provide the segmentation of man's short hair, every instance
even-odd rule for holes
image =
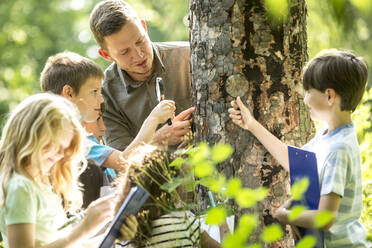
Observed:
[[[117,32],[126,24],[128,20],[138,19],[138,15],[132,8],[129,4],[124,1],[120,0],[107,0],[99,3],[95,6],[90,16],[90,28],[98,44],[103,48],[105,47],[104,42],[104,37],[108,36]]]
[[[41,87],[44,92],[48,91],[60,95],[62,92],[64,86],[67,85],[71,86],[75,94],[78,94],[82,85],[90,78],[102,78],[103,80],[104,75],[102,69],[95,62],[76,53],[67,51],[49,57],[43,70],[41,74]]]
[[[337,94],[341,96],[341,111],[354,111],[361,100],[363,96],[368,78],[368,66],[364,59],[353,54],[352,52],[332,49],[333,50],[325,50],[308,62],[303,71],[303,86],[306,91],[313,88],[323,92],[328,88],[334,89]]]

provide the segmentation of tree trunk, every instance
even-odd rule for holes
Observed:
[[[241,179],[245,187],[255,188],[261,186],[269,187],[269,196],[256,207],[263,227],[277,221],[272,216],[273,210],[281,205],[289,196],[289,175],[271,156],[252,134],[238,127],[230,121],[227,110],[232,99],[239,95],[253,111],[255,118],[277,137],[288,144],[301,146],[309,139],[313,132],[313,126],[303,102],[303,93],[301,81],[301,71],[307,59],[306,7],[305,0],[290,0],[288,18],[276,26],[267,20],[268,14],[262,0],[190,0],[190,31],[193,104],[198,107],[194,118],[197,142],[204,140],[211,144],[219,142],[231,144],[236,150],[231,158],[218,169],[228,177],[235,176]],[[289,230],[282,240],[266,247],[293,247],[293,240]],[[202,208],[207,207],[208,201],[204,191],[199,192]],[[240,209],[235,205],[238,219],[243,213],[254,210]],[[258,242],[259,235],[255,236],[252,241]]]

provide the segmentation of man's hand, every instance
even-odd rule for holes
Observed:
[[[175,145],[179,144],[183,141],[184,137],[190,130],[190,122],[192,114],[195,110],[195,106],[190,108],[183,111],[172,120],[172,125],[170,126],[166,124],[158,130],[155,134],[154,139],[155,143],[162,145]]]

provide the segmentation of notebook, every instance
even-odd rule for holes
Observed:
[[[130,192],[121,206],[114,219],[110,225],[108,231],[100,245],[99,248],[108,248],[112,246],[115,241],[120,235],[120,228],[125,221],[126,218],[130,215],[136,215],[139,210],[143,205],[146,201],[148,199],[149,195],[143,188],[139,186],[134,186],[130,191]]]

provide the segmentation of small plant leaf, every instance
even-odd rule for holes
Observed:
[[[296,246],[296,248],[313,248],[315,246],[316,242],[316,238],[314,236],[308,235],[304,237],[303,237],[300,241]]]
[[[301,214],[301,213],[307,209],[305,206],[301,205],[297,205],[293,207],[292,206],[291,211],[288,217],[290,221],[293,221],[297,219]]]
[[[294,183],[291,188],[291,194],[293,199],[295,200],[299,200],[301,199],[303,195],[306,191],[309,185],[309,179],[305,177],[300,180]]]
[[[267,243],[271,243],[276,241],[282,238],[284,234],[282,229],[280,225],[276,223],[275,223],[264,228],[264,229],[261,235],[261,239],[265,242]]]
[[[176,159],[172,161],[169,165],[169,167],[175,167],[176,169],[180,169],[183,163],[184,163],[184,159],[181,157],[177,157]]]
[[[204,143],[200,143],[198,147],[190,152],[191,162],[194,166],[206,160],[207,160],[210,155],[210,148],[207,144],[203,142]]]
[[[316,215],[314,220],[314,224],[316,228],[320,228],[326,225],[333,219],[333,215],[332,212],[324,210],[322,210]]]
[[[167,182],[160,186],[160,189],[166,191],[170,193],[172,192],[179,186],[184,182],[184,179],[180,177],[176,177],[178,178],[173,178],[172,180]]]
[[[219,175],[217,179],[212,178],[210,182],[210,184],[208,188],[213,192],[218,193],[223,192],[223,188],[224,188],[226,183],[226,179],[224,175]]]
[[[256,243],[248,246],[243,247],[245,248],[262,248],[262,246],[260,244]]]
[[[239,220],[239,224],[236,231],[239,232],[245,233],[246,236],[245,239],[249,236],[256,227],[258,222],[258,218],[256,215],[248,214],[243,214]]]
[[[266,198],[266,197],[268,193],[268,189],[263,187],[259,187],[261,188],[256,188],[254,191],[256,199],[256,201],[260,201]]]
[[[226,210],[222,207],[217,207],[219,206],[212,208],[207,211],[206,224],[211,225],[221,225],[225,220],[227,215]]]
[[[244,188],[240,190],[239,194],[235,196],[236,201],[239,205],[240,207],[247,208],[252,207],[257,202],[255,193],[252,189],[246,188]]]
[[[212,175],[215,170],[215,169],[214,165],[210,162],[206,160],[202,161],[197,164],[195,164],[195,176],[202,178],[202,177],[206,177]]]
[[[228,234],[226,238],[224,239],[223,243],[223,247],[229,247],[240,248],[244,248],[244,244],[245,240],[241,233],[235,232],[232,234]]]
[[[241,190],[242,184],[241,179],[237,178],[233,178],[228,181],[226,193],[227,196],[231,196],[234,197],[239,194],[240,190]]]
[[[233,152],[233,148],[230,145],[226,144],[218,143],[212,148],[211,153],[211,159],[216,163],[220,163],[224,161],[229,157],[230,157]]]

